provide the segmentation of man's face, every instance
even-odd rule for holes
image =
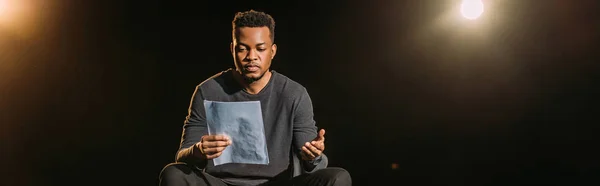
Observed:
[[[265,73],[269,70],[272,58],[275,56],[276,51],[276,47],[270,37],[270,32],[268,27],[242,27],[238,28],[237,37],[233,41],[230,47],[234,58],[236,69],[249,83],[256,81],[262,78]]]

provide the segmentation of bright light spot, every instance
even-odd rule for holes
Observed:
[[[471,20],[478,18],[483,12],[484,10],[483,4],[481,0],[463,0],[462,4],[461,5],[461,12],[464,17]]]
[[[4,0],[0,0],[0,16],[2,16],[2,15],[5,11],[5,1]]]
[[[44,0],[43,1],[37,0],[0,0],[0,30],[1,34],[0,37],[8,37],[3,34],[8,34],[12,35],[26,38],[32,36],[33,33],[37,31],[39,26],[42,25],[43,21],[41,14],[46,12],[39,10],[40,4],[44,5],[44,7],[50,5],[50,1]],[[41,3],[36,4],[38,2],[45,2]]]

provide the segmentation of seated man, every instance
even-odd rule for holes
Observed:
[[[325,149],[325,129],[318,131],[313,118],[313,109],[310,97],[304,86],[269,68],[277,50],[277,46],[274,43],[274,31],[275,23],[272,17],[266,13],[251,10],[237,13],[232,22],[232,42],[230,46],[235,68],[223,71],[207,79],[197,86],[191,100],[188,115],[184,123],[181,142],[175,163],[165,166],[160,174],[160,185],[214,185],[351,185],[351,178],[348,172],[341,168],[327,167],[327,157],[322,153]],[[268,164],[254,164],[232,163],[215,165],[213,159],[219,157],[232,142],[229,136],[218,134],[208,135],[205,109],[203,104],[204,100],[210,101],[229,102],[260,101],[269,162]]]

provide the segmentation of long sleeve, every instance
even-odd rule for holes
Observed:
[[[316,123],[314,120],[314,116],[312,102],[308,93],[304,87],[296,103],[296,107],[294,111],[293,128],[293,139],[294,149],[297,155],[300,155],[301,148],[304,144],[304,143],[312,141],[317,135],[317,130]],[[301,160],[303,165],[306,171],[310,171],[316,167],[319,163],[322,157],[318,157],[318,158],[312,161],[307,161]]]
[[[203,102],[203,97],[202,92],[199,84],[195,90],[190,102],[187,116],[184,123],[180,145],[176,158],[176,162],[185,162],[189,164],[193,164],[201,168],[205,167],[207,161],[194,155],[199,150],[194,150],[193,145],[201,140],[202,136],[208,133]]]

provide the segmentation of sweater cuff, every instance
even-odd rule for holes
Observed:
[[[320,164],[322,160],[322,156],[319,156],[312,160],[304,160],[304,171],[308,172],[312,172],[317,166],[318,165]]]
[[[320,163],[322,159],[322,156],[321,155],[312,160],[308,160],[308,163],[312,165],[316,165]]]
[[[199,149],[195,148],[195,145],[194,145],[187,148],[183,149],[179,152],[180,158],[177,159],[181,162],[184,162],[190,165],[194,165],[201,169],[205,167],[207,162],[208,161],[200,157],[200,153],[201,153]]]

